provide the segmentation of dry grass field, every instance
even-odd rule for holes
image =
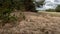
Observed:
[[[0,34],[60,34],[60,13],[56,12],[42,12],[38,13],[30,12],[24,12],[25,17],[26,17],[24,21],[23,19],[20,23],[19,21],[19,24],[15,26],[10,24],[9,23],[5,24],[6,25],[1,28],[0,29]]]

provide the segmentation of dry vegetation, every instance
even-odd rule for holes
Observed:
[[[0,34],[60,34],[60,15],[57,14],[59,13],[50,14],[52,13],[44,12],[37,13],[29,12],[24,12],[25,17],[26,16],[25,20],[23,20],[20,22],[18,22],[20,23],[16,25],[16,26],[8,23],[6,24],[4,25],[6,26],[0,27]]]

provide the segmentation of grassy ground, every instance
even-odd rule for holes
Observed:
[[[18,25],[14,26],[10,24],[9,23],[5,24],[6,25],[1,28],[0,29],[0,34],[60,34],[60,13],[58,12],[42,12],[38,13],[28,12],[24,12],[25,17],[26,16],[25,20],[22,20],[21,23],[20,21]]]

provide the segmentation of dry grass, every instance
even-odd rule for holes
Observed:
[[[39,13],[28,12],[24,12],[24,13],[26,17],[26,19],[20,22],[19,23],[17,26],[14,26],[8,23],[7,24],[6,23],[4,27],[0,28],[0,34],[60,34],[60,17],[58,16],[56,16],[52,14],[43,12]],[[57,15],[57,14],[56,13],[56,15]]]

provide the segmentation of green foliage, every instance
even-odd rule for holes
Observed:
[[[48,9],[45,11],[51,12],[55,12],[55,9]]]
[[[28,11],[35,11],[35,5],[34,5],[32,0],[0,0],[0,20],[4,23],[8,23],[13,21],[14,19],[14,21],[18,18],[16,16],[12,16],[10,15],[13,11],[13,9],[20,10],[24,10],[24,9]],[[22,19],[23,17],[25,20],[25,16],[24,15],[20,15]]]
[[[57,9],[49,9],[45,11],[52,12],[60,12],[60,5],[59,5],[55,8]]]
[[[22,10],[21,8],[25,5],[23,5],[23,2],[21,2],[22,0],[0,0],[0,19],[1,20],[0,23],[3,23],[4,24],[4,23],[10,23],[13,22],[14,24],[16,22],[18,17],[15,16],[13,15],[13,16],[10,15],[13,12],[13,9],[16,9],[16,10]],[[21,17],[22,19],[23,17]],[[22,16],[23,16],[23,15]]]
[[[7,23],[9,19],[10,14],[12,10],[10,6],[11,6],[11,0],[7,1],[9,0],[1,0],[1,1],[0,5],[1,3],[0,8],[0,17],[1,23]]]
[[[57,11],[55,12],[60,12],[60,5],[58,5],[55,10]]]
[[[35,6],[32,0],[24,0],[24,4],[26,12],[27,11],[36,11],[35,8]]]
[[[40,5],[43,5],[45,0],[41,0],[41,1],[36,4]]]
[[[11,20],[13,16],[10,15],[11,11],[10,9],[5,9],[5,10],[0,12],[0,18],[1,22],[0,23],[10,23],[8,22],[13,21]],[[15,20],[17,18],[13,18],[15,22]]]

